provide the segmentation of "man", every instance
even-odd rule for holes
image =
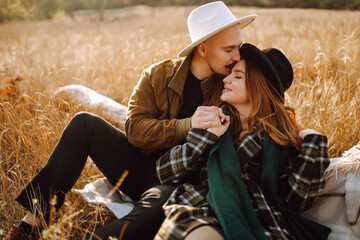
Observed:
[[[144,71],[140,80],[134,90],[128,105],[129,109],[128,116],[125,126],[125,132],[130,143],[148,154],[157,149],[167,149],[177,144],[184,142],[187,134],[191,127],[209,127],[213,124],[219,124],[210,121],[212,114],[217,114],[215,108],[207,107],[197,107],[203,105],[212,105],[218,100],[222,90],[222,76],[229,74],[232,67],[240,58],[238,48],[242,42],[241,29],[253,21],[257,15],[252,15],[237,19],[230,11],[222,1],[206,4],[192,11],[188,19],[188,27],[192,43],[179,53],[179,57],[186,57],[185,60],[168,60],[154,65]]]
[[[133,211],[123,218],[115,221],[95,231],[93,235],[105,240],[110,236],[119,236],[123,226],[126,226],[123,239],[153,239],[165,216],[161,208],[173,190],[171,186],[161,186],[155,172],[155,162],[167,149],[177,144],[183,143],[191,127],[209,128],[221,124],[217,117],[217,108],[210,106],[218,100],[223,88],[222,76],[230,73],[232,67],[240,58],[238,48],[242,42],[241,29],[253,21],[256,16],[252,15],[237,19],[221,1],[203,5],[192,11],[188,19],[188,27],[192,43],[180,52],[178,56],[187,58],[176,60],[166,60],[150,67],[144,71],[130,98],[128,116],[125,126],[125,134],[97,116],[87,113],[80,113],[74,116],[64,131],[46,165],[21,193],[16,200],[29,211],[18,227],[14,226],[6,239],[31,239],[34,226],[39,226],[39,221],[32,212],[34,208],[32,198],[41,199],[41,208],[45,213],[43,218],[48,219],[51,200],[55,194],[57,198],[55,209],[60,208],[67,193],[76,182],[89,156],[114,186],[126,168],[129,172],[119,189],[136,201]]]

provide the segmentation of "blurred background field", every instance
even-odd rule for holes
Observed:
[[[91,10],[74,11],[74,19],[62,15],[51,20],[27,22],[8,22],[0,25],[0,236],[8,231],[14,223],[18,223],[24,214],[23,209],[13,200],[21,189],[44,165],[67,123],[76,112],[83,110],[81,106],[54,98],[54,91],[59,87],[69,84],[81,84],[126,105],[133,87],[139,78],[142,70],[152,64],[167,58],[176,58],[178,52],[190,42],[187,32],[186,19],[193,6],[177,6],[151,7],[141,5],[103,11],[103,21],[99,21],[99,12]],[[298,119],[303,126],[313,128],[328,136],[331,157],[337,157],[360,141],[360,11],[274,8],[270,9],[232,6],[231,10],[238,17],[254,13],[258,15],[258,19],[243,31],[244,40],[257,45],[261,48],[274,47],[282,49],[293,65],[295,76],[294,84],[287,92],[287,103],[297,109]],[[56,217],[57,221],[42,237],[49,239],[80,239],[86,231],[90,231],[114,219],[104,207],[88,205],[76,195],[69,194],[64,207]],[[89,160],[81,177],[75,187],[82,188],[85,184],[103,176]]]

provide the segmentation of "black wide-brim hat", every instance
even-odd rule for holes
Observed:
[[[240,48],[240,54],[241,58],[249,59],[259,66],[262,73],[275,88],[284,100],[284,93],[291,85],[293,81],[294,74],[293,73],[293,69],[291,64],[287,58],[282,52],[275,48],[271,48],[262,50],[253,45],[248,43],[244,43]]]

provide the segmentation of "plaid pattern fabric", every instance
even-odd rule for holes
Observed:
[[[214,212],[206,201],[206,195],[208,191],[208,181],[206,163],[209,151],[218,140],[217,136],[203,129],[191,129],[189,133],[185,144],[176,146],[171,149],[157,161],[157,173],[160,180],[163,184],[179,185],[164,206],[166,218],[155,239],[182,239],[193,229],[202,225],[211,225],[220,226]],[[323,174],[329,163],[329,158],[327,148],[327,137],[319,135],[307,135],[304,140],[299,154],[288,161],[281,174],[279,181],[280,192],[290,209],[301,211],[309,209],[315,198],[325,185]],[[291,234],[285,220],[280,211],[276,210],[265,198],[258,183],[261,172],[261,164],[262,144],[253,128],[238,148],[237,153],[242,166],[241,176],[248,191],[255,211],[266,235],[270,239],[295,239]]]
[[[286,165],[280,178],[280,181],[282,188],[280,192],[287,203],[289,208],[294,210],[305,211],[311,207],[314,199],[325,186],[325,182],[323,174],[329,164],[329,159],[327,141],[326,136],[318,135],[307,135],[301,147],[301,154],[295,158],[290,160],[288,165]]]

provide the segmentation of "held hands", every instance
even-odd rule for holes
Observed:
[[[230,123],[230,117],[225,115],[222,111],[222,109],[217,107],[211,106],[212,107],[206,106],[201,106],[199,107],[198,107],[191,119],[191,123],[193,128],[197,128],[206,129],[214,134],[218,136],[220,136],[224,134],[228,128]]]
[[[218,108],[219,114],[219,119],[221,120],[222,124],[220,126],[216,127],[212,127],[207,129],[207,130],[216,135],[219,137],[223,135],[227,130],[230,124],[230,116],[226,116],[225,113],[224,115],[221,108]]]
[[[217,127],[221,125],[221,121],[219,117],[218,108],[214,106],[199,106],[195,112],[191,119],[191,125],[193,128],[197,128],[206,129],[212,127]]]

